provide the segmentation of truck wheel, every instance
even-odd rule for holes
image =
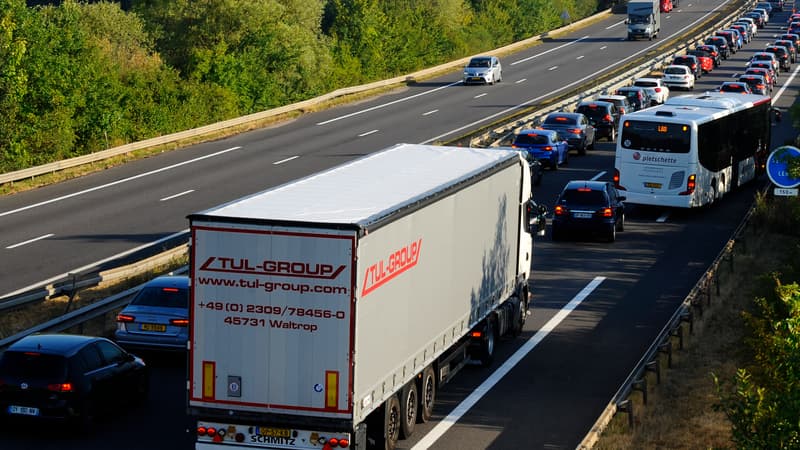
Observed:
[[[418,413],[418,395],[416,381],[412,380],[403,387],[400,393],[400,415],[401,419],[400,426],[400,437],[406,439],[412,436],[414,431]]]
[[[418,408],[419,412],[419,421],[422,423],[428,422],[432,417],[436,394],[436,377],[432,366],[428,366],[423,371],[420,383]]]
[[[518,337],[522,331],[527,318],[527,306],[524,301],[520,299],[518,304],[518,308],[517,315],[514,321],[512,329],[512,334],[514,337]]]

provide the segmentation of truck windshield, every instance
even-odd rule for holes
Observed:
[[[648,15],[629,15],[629,23],[634,24],[646,24],[650,23],[650,16]]]

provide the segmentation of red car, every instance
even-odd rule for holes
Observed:
[[[661,0],[660,5],[660,11],[663,12],[671,12],[673,9],[673,4],[672,0]]]
[[[703,73],[708,73],[712,71],[715,66],[714,60],[711,54],[703,50],[696,49],[694,50],[690,50],[686,52],[688,55],[692,55],[696,56],[701,66]]]

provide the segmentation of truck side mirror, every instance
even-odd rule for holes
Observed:
[[[531,234],[535,234],[539,236],[545,236],[546,221],[547,207],[544,205],[537,205],[535,201],[531,198],[526,205],[526,222],[528,225],[528,230]]]
[[[776,123],[780,123],[782,119],[782,115],[781,111],[776,108],[771,108],[770,112],[771,112],[773,116]]]

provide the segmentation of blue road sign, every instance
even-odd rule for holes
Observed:
[[[796,178],[789,176],[787,160],[800,158],[800,149],[793,146],[781,146],[772,151],[767,160],[766,167],[767,174],[772,183],[781,188],[792,188],[800,186],[800,178]]]

